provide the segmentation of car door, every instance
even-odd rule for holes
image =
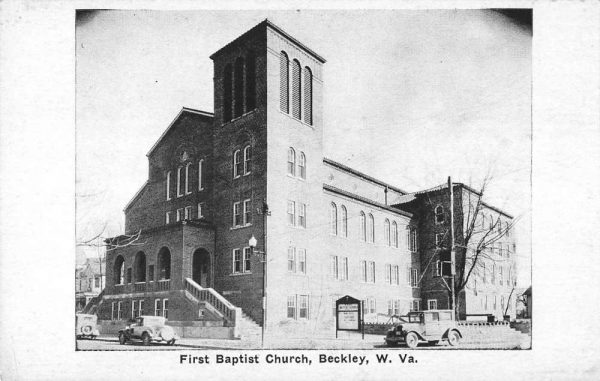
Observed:
[[[441,335],[441,329],[439,321],[439,312],[424,312],[425,324],[425,333],[426,339],[431,340],[438,340]]]

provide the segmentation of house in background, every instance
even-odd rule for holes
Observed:
[[[83,264],[77,266],[75,274],[76,307],[76,311],[80,313],[92,298],[97,297],[105,286],[105,260],[96,258],[87,258]]]

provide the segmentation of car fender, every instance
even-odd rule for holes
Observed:
[[[461,332],[456,328],[450,328],[443,334],[442,339],[447,339],[450,332],[452,331],[456,331],[461,339],[463,336]]]
[[[427,341],[421,333],[417,331],[412,330],[410,331],[406,331],[406,335],[405,333],[404,338],[410,333],[415,333],[419,339],[419,340],[426,341]]]

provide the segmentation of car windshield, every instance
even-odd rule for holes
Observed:
[[[421,314],[409,314],[408,317],[408,321],[412,323],[420,323],[421,321]]]

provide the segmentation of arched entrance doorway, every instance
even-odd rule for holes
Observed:
[[[192,266],[192,279],[198,284],[202,287],[210,287],[210,256],[208,252],[204,249],[200,248],[195,251],[193,255]]]

